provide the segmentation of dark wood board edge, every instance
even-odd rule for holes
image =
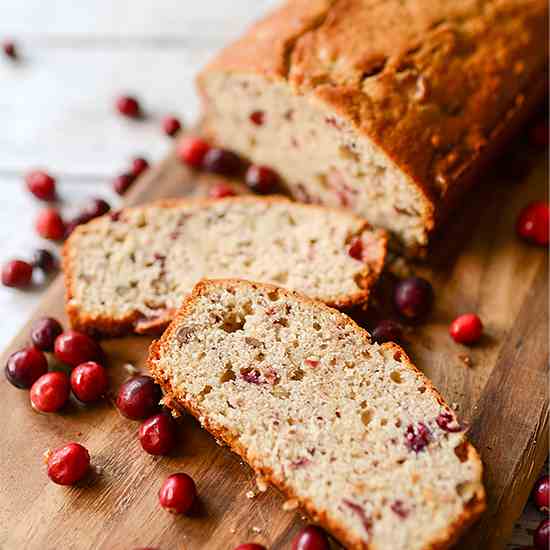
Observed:
[[[469,436],[480,453],[485,466],[484,479],[488,497],[487,510],[481,520],[461,542],[457,548],[464,550],[480,549],[495,550],[503,548],[510,537],[514,523],[520,516],[535,480],[548,456],[549,434],[548,366],[549,362],[548,321],[548,259],[542,257],[537,275],[510,333],[510,337],[500,352],[496,367],[492,372],[475,409],[484,412],[474,416]],[[521,400],[523,413],[520,417],[515,413]],[[500,449],[511,449],[503,457]],[[493,460],[495,453],[500,453],[498,460]],[[521,461],[516,461],[512,457],[523,457]]]

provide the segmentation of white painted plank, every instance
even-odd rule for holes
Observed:
[[[194,77],[199,69],[211,55],[211,50],[180,51],[174,50],[96,50],[44,49],[31,52],[23,66],[0,62],[0,119],[2,123],[0,134],[0,170],[23,171],[32,166],[45,166],[54,171],[76,174],[93,174],[106,177],[120,170],[128,158],[138,151],[156,160],[165,155],[172,141],[161,133],[160,120],[166,113],[175,113],[190,124],[198,115],[199,104],[194,85]],[[128,120],[115,113],[114,100],[121,93],[132,93],[138,96],[150,117],[143,121]]]
[[[81,35],[114,36],[118,37],[153,36],[176,37],[205,34],[214,36],[239,34],[245,26],[279,3],[277,0],[203,0],[199,2],[175,0],[142,0],[126,1],[96,0],[90,3],[72,0],[57,0],[46,2],[42,0],[26,0],[22,2],[1,2],[0,7],[0,34],[8,34],[16,36]]]

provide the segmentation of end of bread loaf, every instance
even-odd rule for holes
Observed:
[[[373,344],[368,334],[344,314],[295,293],[269,285],[233,280],[200,282],[160,340],[152,344],[147,365],[164,391],[167,406],[189,410],[217,439],[221,440],[290,498],[296,499],[317,521],[332,532],[347,548],[355,549],[427,550],[448,548],[485,508],[481,462],[455,415],[427,379],[396,344]]]
[[[236,277],[273,283],[293,289],[337,307],[347,307],[364,303],[383,268],[386,252],[386,236],[383,230],[372,230],[364,220],[346,211],[296,203],[283,198],[243,196],[221,199],[192,199],[162,201],[139,207],[125,209],[113,216],[108,215],[78,227],[65,244],[63,258],[68,317],[74,328],[99,334],[114,335],[132,331],[147,332],[164,328],[197,282],[203,278]]]
[[[426,247],[429,233],[433,227],[433,206],[421,189],[382,152],[370,139],[357,133],[353,125],[313,96],[296,94],[288,82],[257,75],[218,70],[204,72],[199,80],[205,105],[204,128],[209,137],[221,146],[233,149],[256,163],[275,167],[282,178],[286,191],[301,202],[348,208],[369,220],[372,225],[384,228],[399,236],[403,244],[409,249]],[[255,113],[262,113],[261,119],[255,118]]]

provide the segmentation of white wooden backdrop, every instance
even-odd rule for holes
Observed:
[[[93,0],[0,0],[0,40],[14,38],[21,58],[15,63],[0,56],[0,264],[13,257],[28,257],[36,247],[47,245],[33,231],[34,218],[41,205],[24,189],[23,176],[30,168],[43,167],[56,176],[65,214],[70,214],[90,196],[101,196],[116,206],[118,199],[109,188],[112,177],[125,170],[132,156],[142,155],[154,162],[163,157],[172,145],[160,128],[160,119],[167,114],[176,114],[189,126],[197,119],[199,107],[193,83],[195,73],[222,45],[238,36],[250,22],[276,4],[278,0]],[[31,291],[21,292],[0,287],[0,346],[5,347],[38,303],[42,289],[39,285]],[[136,94],[149,117],[144,121],[125,120],[114,112],[114,99],[121,93]],[[530,544],[532,532],[541,518],[529,505],[514,533],[510,548]]]

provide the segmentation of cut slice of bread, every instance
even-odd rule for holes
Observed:
[[[165,393],[164,402],[173,409],[188,409],[215,437],[230,446],[259,474],[295,500],[349,549],[411,550],[448,548],[485,508],[481,461],[454,414],[424,375],[412,364],[402,349],[394,344],[372,344],[368,333],[342,313],[293,292],[270,285],[233,280],[199,282],[163,336],[152,344],[147,365]]]
[[[250,196],[221,199],[196,199],[163,201],[140,207],[125,209],[114,216],[105,216],[77,228],[65,245],[63,267],[65,272],[68,317],[74,328],[106,334],[116,334],[133,330],[140,332],[166,325],[199,279],[235,277],[279,284],[335,306],[346,307],[365,302],[383,266],[386,252],[386,237],[383,231],[372,231],[364,220],[346,211],[296,203],[283,198]]]

